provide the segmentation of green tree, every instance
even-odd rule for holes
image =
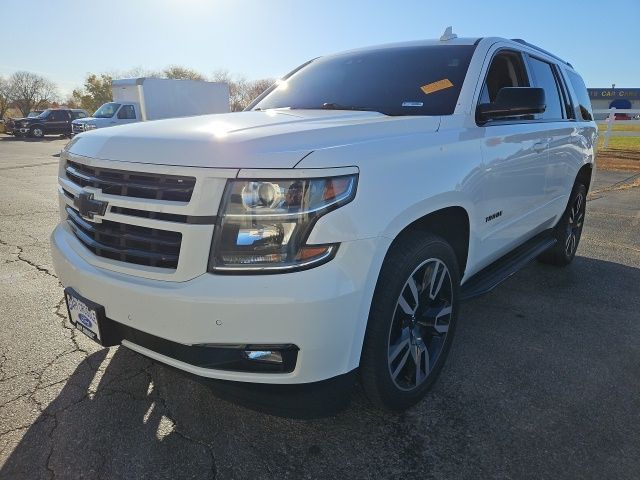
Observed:
[[[83,89],[73,89],[72,97],[73,103],[88,111],[89,113],[93,112],[103,104],[112,101],[112,92],[111,87],[112,77],[108,74],[89,74],[85,80]]]

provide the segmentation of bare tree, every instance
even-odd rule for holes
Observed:
[[[218,70],[213,73],[212,77],[212,81],[225,82],[229,83],[230,93],[230,110],[234,112],[243,110],[257,97],[274,83],[274,79],[268,79],[248,80],[243,77],[232,77],[228,71],[224,70]]]
[[[8,81],[4,78],[0,76],[0,119],[4,118],[4,117],[8,110],[10,106],[11,102],[11,96],[10,85]]]
[[[56,99],[57,93],[56,85],[46,78],[31,72],[23,71],[19,71],[12,74],[9,78],[9,82],[11,95],[11,99],[16,108],[26,117],[31,110],[43,108]]]

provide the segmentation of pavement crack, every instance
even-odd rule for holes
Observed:
[[[64,297],[55,305],[53,313],[61,320],[61,327],[71,332],[71,340],[75,348],[71,351],[64,352],[64,354],[72,353],[76,351],[79,351],[89,356],[89,352],[80,346],[77,339],[78,330],[72,326],[69,325],[67,321],[68,320],[66,307],[66,303]]]
[[[51,445],[49,453],[48,453],[45,465],[47,470],[51,474],[50,479],[54,479],[56,475],[51,465],[51,459],[54,451],[55,443],[53,439],[54,433],[58,426],[57,416],[55,414],[51,416],[54,422],[54,425],[49,434],[50,442],[51,440]]]
[[[0,383],[5,380],[6,376],[6,374],[4,370],[4,366],[8,359],[5,353],[1,352],[0,353]]]
[[[9,243],[0,239],[0,245],[2,245],[17,248],[18,250],[17,255],[17,259],[29,265],[39,271],[45,274],[54,278],[58,279],[58,277],[48,269],[39,265],[23,256],[24,252],[23,247]]]
[[[203,447],[209,454],[211,461],[211,468],[210,477],[212,480],[217,477],[217,465],[213,448],[210,444],[202,440],[193,437],[179,428],[178,422],[174,419],[176,418],[169,407],[167,399],[163,397],[159,387],[157,390],[157,400],[161,405],[165,411],[167,416],[173,423],[174,427],[173,431],[179,436],[189,442]],[[151,383],[154,379],[149,371],[150,366],[144,369],[144,371],[148,376]]]

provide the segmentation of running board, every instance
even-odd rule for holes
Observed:
[[[555,229],[548,229],[537,235],[475,274],[464,283],[461,287],[461,301],[466,301],[489,292],[524,267],[542,253],[553,246],[557,241],[553,235]]]

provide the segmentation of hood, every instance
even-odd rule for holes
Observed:
[[[103,119],[97,119],[94,117],[83,117],[81,118],[72,120],[72,123],[78,124],[82,124],[91,122],[94,121],[101,120]]]
[[[292,168],[306,155],[315,150],[403,135],[436,131],[439,125],[439,117],[391,117],[375,112],[338,111],[332,110],[281,110],[242,112],[142,122],[85,132],[75,137],[69,148],[70,153],[99,159],[171,165],[230,168]]]

